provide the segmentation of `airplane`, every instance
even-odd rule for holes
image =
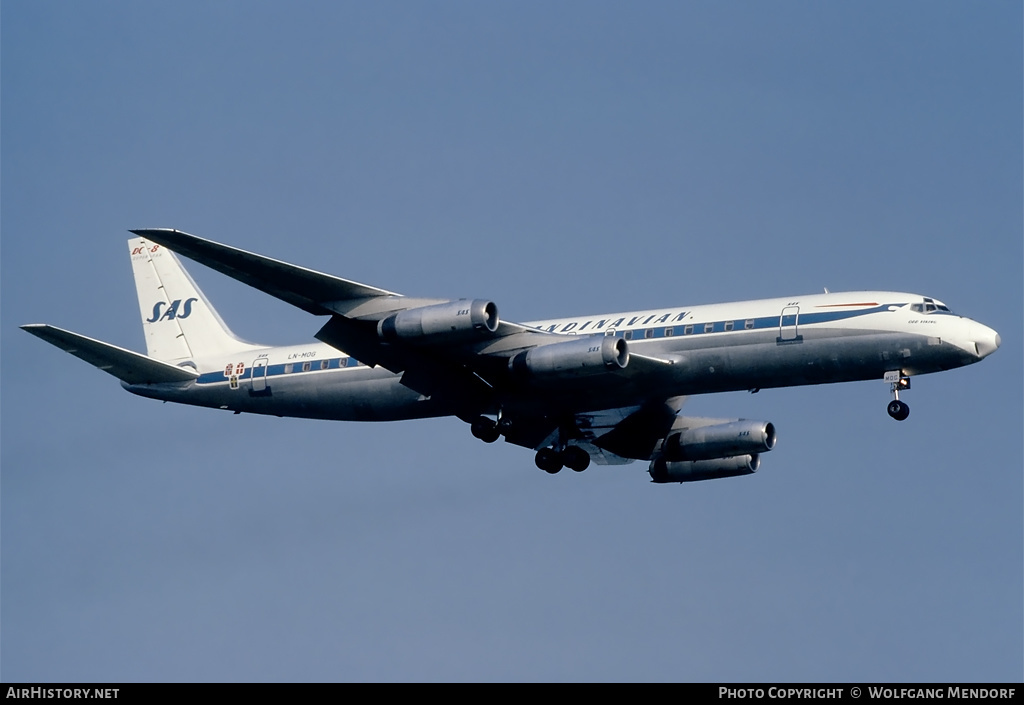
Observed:
[[[118,378],[125,390],[144,397],[244,413],[333,420],[387,421],[454,416],[469,424],[472,435],[488,444],[500,439],[533,450],[537,467],[553,475],[565,467],[581,473],[593,462],[610,466],[646,460],[653,483],[678,483],[747,475],[760,469],[760,456],[774,448],[778,435],[771,421],[683,417],[681,405],[691,395],[879,379],[890,383],[889,416],[902,422],[910,408],[900,397],[913,377],[977,363],[1001,346],[997,331],[953,312],[938,299],[907,293],[876,291],[822,294],[514,323],[501,319],[492,300],[414,298],[308,269],[171,229],[138,229],[128,243],[147,346],[145,355],[46,324],[23,325],[24,330]],[[329,316],[309,344],[274,347],[245,342],[233,334],[179,262],[176,252],[317,316]]]

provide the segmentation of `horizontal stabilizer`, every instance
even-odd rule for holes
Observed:
[[[287,263],[171,229],[136,229],[131,232],[253,287],[316,315],[331,314],[333,310],[324,308],[323,303],[398,296],[394,293]]]
[[[192,369],[175,366],[135,352],[46,324],[29,324],[20,326],[28,332],[75,356],[129,384],[150,384],[176,382],[186,382],[198,378],[198,373]]]

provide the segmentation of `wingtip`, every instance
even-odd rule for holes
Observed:
[[[139,236],[144,236],[148,234],[159,233],[170,233],[179,232],[171,228],[140,228],[138,229],[129,229],[129,232]]]

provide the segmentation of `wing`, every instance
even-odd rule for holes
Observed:
[[[542,407],[560,413],[609,405],[601,399],[635,389],[635,398],[647,396],[655,378],[663,374],[673,361],[627,354],[623,339],[559,335],[500,320],[496,306],[490,301],[413,298],[287,263],[170,229],[142,229],[130,231],[313,314],[331,316],[314,337],[370,365],[379,366],[402,375],[402,383],[422,394],[447,401],[456,415],[466,417],[499,407],[532,411]]]
[[[188,382],[195,379],[200,375],[194,370],[169,364],[129,350],[46,324],[30,324],[21,326],[24,330],[83,360],[129,384],[147,384]]]
[[[614,408],[591,412],[582,412],[564,416],[542,415],[512,415],[506,437],[509,442],[536,450],[557,443],[560,439],[581,447],[599,464],[615,465],[629,463],[636,459],[649,460],[655,453],[659,444],[672,428],[687,397],[678,396],[634,406]]]
[[[385,290],[357,283],[187,234],[173,229],[138,229],[131,232],[208,266],[220,272],[314,314],[329,314],[333,311],[324,304],[340,301],[357,302],[369,300],[387,300],[398,295]]]

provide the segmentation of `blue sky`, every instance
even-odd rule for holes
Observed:
[[[1,7],[2,140],[0,546],[0,677],[7,681],[370,680],[1017,681],[1024,677],[1022,497],[1022,10],[1010,2],[516,3],[7,2]],[[643,463],[547,477],[524,448],[482,444],[454,419],[370,425],[240,416],[132,398],[107,376],[16,329],[22,323],[47,322],[141,351],[144,347],[125,241],[136,227],[171,227],[409,295],[491,298],[509,321],[857,289],[904,290],[930,295],[1000,331],[1003,349],[979,365],[914,380],[909,421],[897,424],[884,413],[889,390],[883,381],[692,398],[687,413],[772,420],[780,443],[755,476],[679,486],[652,486]],[[189,269],[237,334],[272,345],[309,340],[322,321],[194,264]]]

